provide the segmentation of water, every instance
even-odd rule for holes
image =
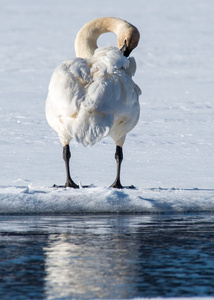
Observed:
[[[214,296],[214,214],[190,214],[174,215],[169,215],[85,215],[53,216],[0,216],[0,299],[89,299],[151,297],[173,297]]]

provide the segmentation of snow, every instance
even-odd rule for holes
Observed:
[[[76,1],[65,0],[59,1],[53,0],[30,2],[26,0],[2,0],[0,4],[1,37],[0,73],[0,212],[6,213],[114,212],[156,212],[213,211],[214,155],[213,121],[214,109],[213,101],[214,79],[214,25],[214,4],[212,0],[181,0],[177,2],[168,0],[133,0],[131,4],[120,0],[110,0],[102,5],[96,0],[85,8],[85,2],[81,0],[75,5]],[[71,171],[74,181],[96,186],[76,191],[68,189],[52,189],[52,184],[65,184],[65,174],[61,145],[56,134],[48,125],[45,118],[45,102],[50,78],[56,66],[66,59],[74,57],[74,41],[77,32],[86,22],[101,16],[112,16],[124,18],[135,25],[141,33],[140,44],[132,53],[137,63],[137,71],[134,80],[144,92],[140,98],[141,116],[138,125],[128,134],[124,147],[124,160],[122,166],[122,184],[127,185],[134,184],[138,190],[113,190],[107,187],[115,180],[116,166],[114,157],[115,147],[114,143],[109,137],[90,148],[85,148],[75,142],[71,142]],[[110,45],[116,39],[108,34],[100,39],[100,45]]]
[[[214,190],[202,190],[194,189],[190,190],[172,189],[160,189],[162,188],[131,190],[132,189],[119,190],[110,188],[98,187],[91,187],[75,190],[67,188],[63,189],[45,188],[35,188],[30,186],[28,187],[0,187],[0,198],[1,196],[0,209],[1,213],[6,214],[65,214],[88,213],[174,213],[197,212],[213,212]]]

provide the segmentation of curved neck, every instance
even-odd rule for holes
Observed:
[[[105,18],[100,18],[93,20],[90,22],[86,24],[81,28],[76,37],[75,44],[75,48],[76,56],[78,57],[85,58],[89,58],[93,55],[95,50],[98,48],[97,44],[97,40],[101,34],[108,32],[114,32],[118,37],[123,30],[124,32],[124,26],[128,29],[130,29],[131,25],[127,22],[121,19],[112,17],[103,17]]]

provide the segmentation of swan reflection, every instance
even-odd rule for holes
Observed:
[[[136,243],[136,239],[131,236],[131,230],[134,230],[134,226],[127,230],[127,223],[122,236],[120,227],[120,232],[115,231],[114,224],[109,223],[102,228],[97,227],[93,222],[79,234],[77,229],[74,230],[77,232],[57,235],[50,235],[47,245],[44,249],[46,257],[45,266],[47,275],[45,282],[47,297],[51,298],[57,295],[64,297],[80,297],[84,295],[95,298],[108,297],[109,293],[109,287],[113,291],[112,295],[115,297],[119,296],[122,297],[127,297],[127,286],[124,290],[123,287],[133,281],[138,272],[135,262],[139,255],[137,248],[132,246]]]

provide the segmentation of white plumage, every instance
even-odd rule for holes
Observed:
[[[140,90],[131,78],[135,69],[135,62],[133,58],[129,59],[123,56],[118,48],[109,47],[107,48],[98,48],[92,58],[88,60],[80,58],[65,61],[61,65],[57,67],[51,79],[47,101],[46,108],[47,119],[51,127],[58,132],[61,141],[64,147],[73,138],[78,142],[86,146],[91,146],[107,135],[110,135],[116,143],[128,133],[137,123],[139,116],[139,106],[138,97]]]
[[[89,58],[76,58],[65,61],[57,67],[52,76],[49,87],[49,91],[46,103],[46,114],[47,120],[50,125],[58,134],[61,142],[64,148],[64,157],[66,164],[68,178],[65,186],[72,186],[73,182],[70,177],[68,162],[70,157],[69,142],[73,139],[85,146],[92,146],[103,138],[110,135],[118,147],[122,148],[126,135],[138,122],[140,110],[138,98],[141,92],[139,88],[132,79],[136,69],[136,64],[134,58],[126,58],[118,48],[110,47],[104,48],[97,48]],[[113,187],[122,187],[120,183],[119,185]]]

